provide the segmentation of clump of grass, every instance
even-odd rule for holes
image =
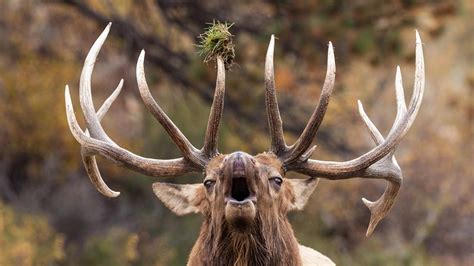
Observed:
[[[226,22],[222,23],[218,21],[212,21],[214,22],[207,24],[210,25],[206,28],[205,32],[199,35],[200,42],[197,46],[199,49],[198,54],[204,58],[204,64],[214,60],[220,56],[222,59],[227,70],[231,68],[234,62],[235,55],[234,46],[232,39],[233,35],[231,34],[229,30],[233,25],[233,23],[228,23]]]

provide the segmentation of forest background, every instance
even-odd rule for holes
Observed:
[[[474,42],[473,1],[388,0],[326,1],[306,0],[282,1],[104,0],[1,0],[0,8],[0,265],[184,265],[202,221],[200,216],[177,217],[165,208],[152,193],[151,183],[157,180],[118,167],[102,159],[100,166],[107,183],[122,195],[113,199],[105,198],[96,191],[85,174],[80,157],[80,147],[70,133],[66,122],[63,85],[70,84],[76,108],[79,76],[87,51],[109,21],[113,22],[111,34],[100,55],[93,78],[93,94],[97,106],[110,94],[121,78],[125,79],[124,90],[104,119],[104,127],[117,142],[136,153],[155,158],[172,158],[180,155],[177,149],[141,103],[136,84],[135,65],[141,48],[147,50],[146,73],[153,94],[165,110],[196,146],[201,146],[214,86],[215,72],[213,64],[205,65],[197,53],[198,36],[212,20],[235,22],[231,29],[236,47],[236,66],[227,73],[226,105],[220,135],[220,150],[225,153],[240,150],[255,154],[270,147],[264,107],[263,71],[265,51],[272,33],[277,37],[275,57],[276,83],[287,138],[294,140],[302,130],[317,101],[325,74],[327,43],[331,40],[335,47],[337,69],[336,86],[325,118],[315,140],[318,148],[312,157],[329,160],[348,160],[366,151],[373,145],[357,113],[356,100],[360,98],[376,125],[386,134],[395,116],[394,82],[396,65],[401,65],[407,97],[411,95],[414,74],[415,28],[420,32],[424,45],[426,72],[425,96],[417,120],[396,151],[405,179],[395,206],[369,239],[364,235],[370,214],[359,198],[374,199],[382,193],[386,182],[358,180],[332,181],[322,180],[304,211],[290,214],[290,220],[301,243],[321,251],[342,265],[474,265],[473,136]],[[199,175],[165,180],[182,183],[202,181]]]

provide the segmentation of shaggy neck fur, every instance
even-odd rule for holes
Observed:
[[[240,232],[235,229],[230,227],[223,217],[213,220],[210,218],[205,220],[202,226],[199,238],[194,246],[189,259],[188,265],[207,265],[211,266],[218,265],[233,265],[237,266],[252,265],[301,265],[301,261],[298,250],[298,245],[290,225],[285,216],[275,215],[272,219],[266,218],[257,214],[254,224]]]

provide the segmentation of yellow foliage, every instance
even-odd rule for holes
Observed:
[[[125,255],[128,261],[135,261],[138,257],[137,247],[139,239],[139,238],[137,234],[131,234],[128,238],[126,242],[125,251]]]
[[[69,134],[64,114],[63,91],[64,79],[68,78],[72,80],[74,65],[57,61],[44,61],[36,56],[25,56],[12,67],[0,66],[3,78],[2,82],[4,87],[3,95],[0,99],[0,120],[2,124],[0,131],[0,144],[8,154],[28,154],[38,158],[47,158],[52,150],[59,152],[64,159],[65,166],[71,167],[72,162],[78,154],[76,144]],[[29,165],[27,171],[33,173],[38,172],[37,166]]]
[[[60,261],[65,258],[64,251],[64,237],[60,234],[56,233],[50,225],[45,217],[28,214],[16,214],[13,209],[0,202],[0,245],[2,248],[0,259],[0,265],[16,265],[20,266],[37,265],[49,265],[55,262]]]

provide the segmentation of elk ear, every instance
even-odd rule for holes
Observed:
[[[293,198],[290,206],[290,210],[302,210],[305,205],[315,189],[319,181],[318,178],[311,177],[306,179],[286,179],[291,184],[293,191]]]
[[[197,213],[202,212],[202,205],[205,199],[205,192],[204,188],[202,184],[186,184],[182,185],[167,183],[162,183],[158,182],[153,184],[153,190],[155,194],[164,204],[167,207],[177,215],[184,215],[192,213]]]

